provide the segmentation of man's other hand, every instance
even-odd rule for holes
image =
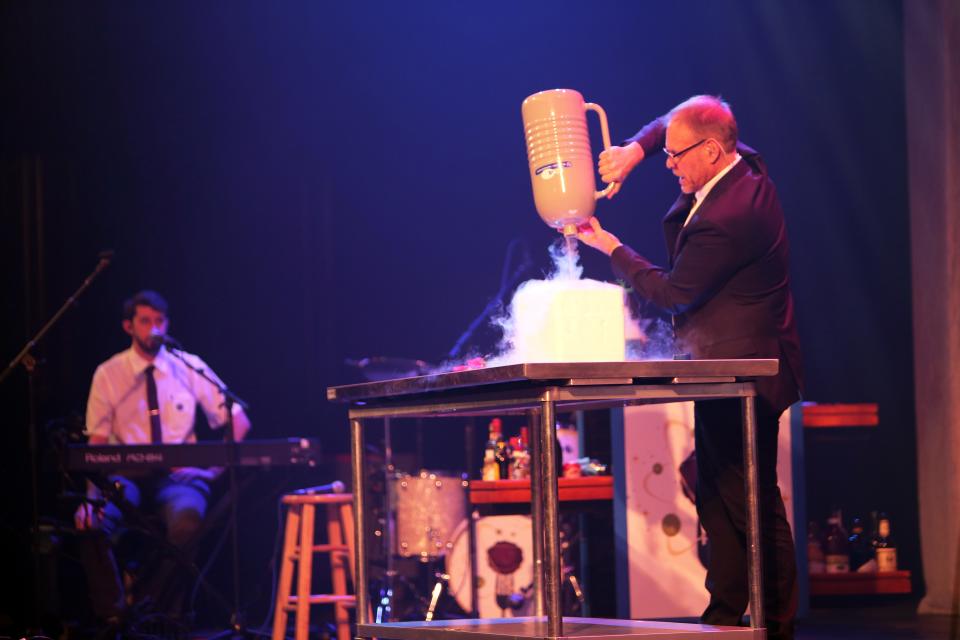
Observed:
[[[103,515],[103,509],[95,506],[88,502],[84,502],[78,506],[74,514],[74,522],[76,530],[81,531],[86,531],[99,529]]]
[[[635,166],[643,160],[644,154],[643,148],[635,141],[625,146],[612,146],[609,150],[605,150],[599,154],[598,170],[604,183],[615,183],[613,188],[607,195],[608,200],[618,193],[624,181]]]

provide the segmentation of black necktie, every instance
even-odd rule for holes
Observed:
[[[145,368],[147,392],[147,397],[151,427],[151,442],[154,444],[162,444],[162,432],[157,390],[156,384],[153,373],[155,368],[152,364]]]
[[[691,218],[691,213],[696,206],[697,202],[697,198],[696,198],[695,194],[691,194],[690,199],[690,206],[687,210],[687,216],[683,223],[684,228],[690,222]]]

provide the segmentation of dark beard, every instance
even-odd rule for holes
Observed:
[[[160,340],[150,339],[145,341],[135,338],[138,345],[144,352],[154,356],[158,354],[162,344]]]

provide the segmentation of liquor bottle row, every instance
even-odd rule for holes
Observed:
[[[888,572],[897,571],[897,555],[895,542],[892,537],[889,517],[884,512],[875,512],[871,513],[872,525],[871,533],[867,534],[863,521],[858,517],[853,518],[849,532],[844,526],[841,509],[835,509],[827,521],[827,525],[822,534],[816,522],[811,521],[808,526],[807,546],[808,556],[808,570],[810,574],[858,572],[863,573]]]
[[[487,441],[484,450],[482,474],[482,480],[525,479],[530,477],[530,460],[528,428],[525,426],[520,429],[519,435],[508,439],[504,439],[502,421],[498,418],[494,418],[489,424]]]

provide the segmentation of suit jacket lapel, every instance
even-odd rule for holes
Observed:
[[[683,224],[693,204],[693,194],[687,194],[681,193],[663,219],[664,234],[669,261],[670,268],[672,268],[677,251],[677,244],[681,232],[683,228]]]
[[[691,225],[683,226],[693,202],[694,194],[681,194],[665,217],[663,221],[670,259],[670,265],[672,269],[674,260],[680,249],[685,238],[685,231]],[[751,171],[751,168],[746,161],[742,161],[732,168],[710,191],[691,220],[691,224],[699,217],[706,213],[707,209],[715,199],[720,197],[732,184]]]

